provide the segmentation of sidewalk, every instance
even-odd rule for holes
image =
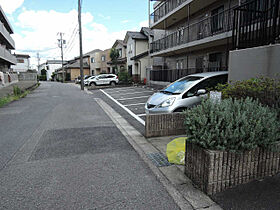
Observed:
[[[30,88],[36,84],[37,84],[37,81],[19,81],[19,82],[11,84],[12,85],[6,86],[0,86],[0,98],[4,97],[8,95],[12,95],[13,93],[13,88],[14,86],[18,86],[21,90],[25,90]]]

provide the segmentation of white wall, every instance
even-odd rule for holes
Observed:
[[[229,81],[233,81],[244,80],[260,76],[266,76],[274,78],[276,76],[280,78],[280,44],[275,45],[265,46],[259,47],[246,49],[233,51],[230,52],[229,61]]]
[[[17,63],[16,65],[12,65],[11,68],[12,68],[14,72],[27,72],[27,69],[28,71],[30,65],[29,60],[28,58],[19,58],[21,57],[17,58],[18,59],[25,61],[22,63]]]
[[[47,73],[47,80],[50,80],[53,73],[54,72],[56,71],[54,70],[61,68],[62,65],[60,64],[48,64],[47,67],[48,65],[48,69],[46,75]]]

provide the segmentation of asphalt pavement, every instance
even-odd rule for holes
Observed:
[[[112,121],[92,97],[70,84],[45,82],[37,89],[25,98],[14,102],[0,109],[0,209],[178,209],[177,205],[146,164],[135,151]]]

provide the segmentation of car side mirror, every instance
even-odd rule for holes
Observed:
[[[208,92],[204,89],[199,89],[196,94],[197,96],[206,94]]]

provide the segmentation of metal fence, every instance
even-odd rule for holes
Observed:
[[[253,47],[261,46],[275,43],[276,41],[280,39],[280,19],[279,0],[253,0],[238,7],[234,9],[234,15],[233,38],[233,49],[239,49]]]
[[[167,49],[194,41],[198,40],[219,34],[230,31],[232,30],[233,22],[233,10],[229,9],[218,13],[202,20],[198,22],[191,24],[176,31],[162,38],[151,43],[151,53],[153,53]]]
[[[165,0],[165,2],[160,5],[151,15],[150,14],[152,23],[155,23],[160,19],[178,7],[182,4],[188,0]]]

